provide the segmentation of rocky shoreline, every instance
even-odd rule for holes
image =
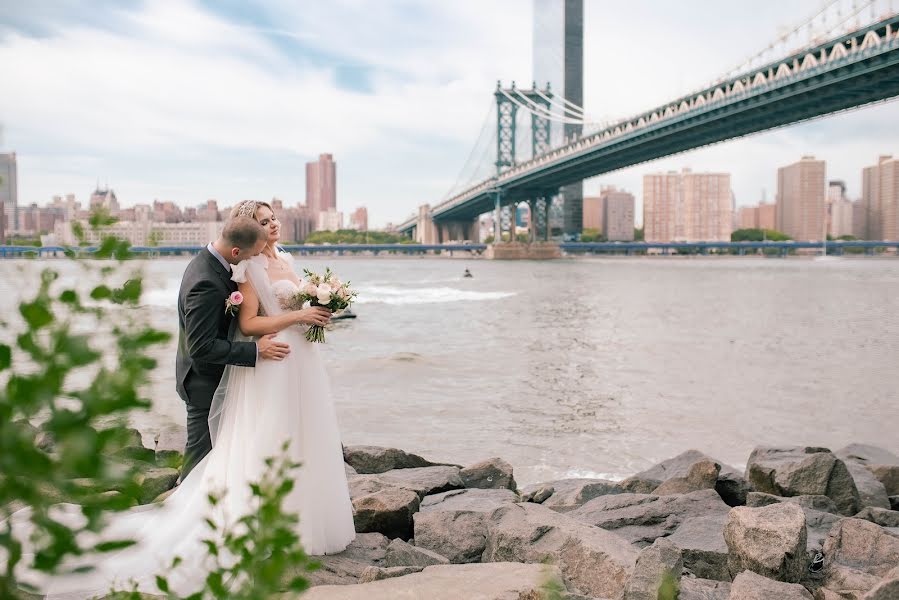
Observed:
[[[434,462],[400,449],[369,446],[346,446],[344,456],[358,537],[343,553],[321,557],[321,568],[309,576],[315,586],[301,597],[311,600],[420,598],[441,599],[528,600],[551,598],[574,600],[654,600],[661,598],[688,600],[899,600],[899,456],[876,446],[853,444],[837,451],[816,447],[756,447],[743,473],[693,449],[619,482],[596,479],[564,479],[518,488],[510,464],[498,457],[467,466]],[[121,453],[152,464],[144,471],[142,502],[165,497],[177,478],[178,453],[144,449],[135,430],[135,444]]]

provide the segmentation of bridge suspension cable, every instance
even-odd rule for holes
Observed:
[[[442,200],[446,200],[461,189],[469,187],[471,183],[486,177],[481,172],[484,168],[484,164],[487,154],[495,143],[496,136],[495,119],[492,118],[495,111],[495,101],[491,99],[478,136],[468,155],[464,164],[452,186]]]

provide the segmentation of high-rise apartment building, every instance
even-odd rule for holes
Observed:
[[[349,228],[359,231],[368,231],[368,216],[366,207],[359,207],[350,215],[349,224]]]
[[[16,230],[18,226],[18,189],[16,153],[11,153],[0,154],[0,243],[5,243],[6,237],[9,233]]]
[[[635,197],[630,193],[610,186],[601,190],[603,212],[602,227],[602,233],[607,241],[633,241],[634,237]]]
[[[336,211],[336,165],[331,154],[320,154],[318,161],[306,163],[306,204],[312,213],[316,215],[321,212]]]
[[[601,232],[603,229],[604,205],[604,198],[601,196],[585,196],[583,199],[583,229],[593,229]]]
[[[862,202],[867,219],[866,239],[877,240],[899,240],[899,161],[891,156],[885,155],[878,158],[878,164],[863,169],[863,181]]]
[[[733,228],[734,209],[729,173],[693,173],[688,168],[680,172],[645,175],[643,181],[644,238],[648,241],[657,242],[680,241],[729,241]]]
[[[816,159],[812,156],[805,156],[800,161],[778,169],[777,218],[776,229],[799,241],[820,241],[825,237],[826,216],[825,161]]]
[[[835,239],[841,236],[853,234],[853,204],[846,196],[846,183],[840,180],[833,180],[828,183],[827,200],[828,234]]]

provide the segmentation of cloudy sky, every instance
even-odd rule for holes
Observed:
[[[110,183],[124,205],[161,199],[189,206],[214,198],[227,205],[244,198],[266,199],[277,196],[289,204],[305,201],[304,162],[330,151],[338,164],[338,208],[345,211],[366,204],[373,226],[403,220],[418,204],[440,201],[457,182],[489,113],[497,80],[525,82],[532,80],[532,3],[527,0],[337,0],[319,1],[163,0],[144,2],[123,0],[35,0],[6,3],[0,16],[0,150],[19,154],[20,203],[46,203],[53,194],[73,193],[84,201],[97,181]],[[769,44],[784,28],[808,16],[819,0],[762,0],[752,5],[716,0],[585,0],[585,108],[599,118],[624,117],[699,87]],[[860,194],[860,171],[880,154],[899,153],[899,103],[892,102],[691,152],[588,180],[587,193],[611,183],[640,195],[643,173],[682,168],[731,172],[737,204],[756,204],[764,191],[773,199],[777,168],[810,153],[828,161],[828,178],[846,179],[851,197]]]

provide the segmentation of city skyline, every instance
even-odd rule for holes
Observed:
[[[437,203],[453,185],[489,108],[496,80],[529,82],[532,69],[531,10],[515,10],[516,3],[432,5],[411,12],[405,4],[388,3],[369,19],[354,18],[352,3],[337,2],[302,10],[262,3],[237,11],[187,1],[121,7],[103,0],[84,12],[63,5],[51,8],[11,7],[0,23],[0,60],[10,67],[4,78],[10,91],[0,99],[5,134],[0,151],[18,153],[20,205],[47,203],[54,194],[85,193],[99,176],[118,190],[124,207],[157,199],[194,207],[212,197],[227,205],[243,198],[283,198],[287,206],[304,202],[303,165],[326,151],[340,157],[339,182],[344,206],[366,204],[374,227],[402,220],[424,202]],[[760,7],[751,13],[698,0],[686,8],[657,3],[629,7],[601,1],[585,2],[585,109],[598,118],[627,116],[706,83],[776,37],[778,27],[806,18],[808,5],[796,0]],[[633,192],[637,200],[636,215],[642,215],[642,174],[691,167],[693,171],[730,172],[737,206],[751,205],[776,193],[776,168],[811,153],[828,162],[828,178],[846,180],[849,199],[861,197],[861,168],[875,163],[880,154],[899,154],[886,123],[899,121],[899,104],[891,102],[702,149],[586,180],[584,194],[593,195],[609,183]],[[682,60],[658,60],[675,47]],[[619,59],[618,47],[627,47],[627,62]]]

